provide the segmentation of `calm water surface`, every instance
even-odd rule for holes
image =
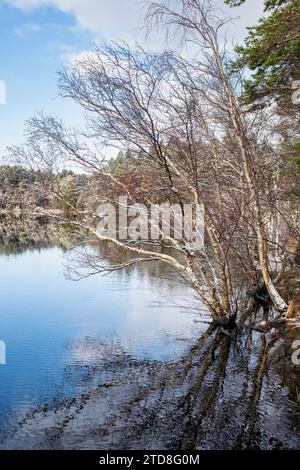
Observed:
[[[187,307],[189,297],[187,288],[157,264],[153,267],[137,267],[129,271],[120,271],[107,276],[95,275],[77,282],[66,279],[64,273],[64,249],[47,242],[35,243],[33,232],[28,243],[28,234],[20,249],[20,240],[15,240],[10,233],[9,248],[2,246],[0,258],[0,283],[1,287],[0,308],[1,321],[0,330],[0,339],[6,342],[8,364],[0,366],[0,424],[2,428],[17,413],[37,403],[42,403],[59,394],[73,394],[74,376],[71,385],[64,379],[65,368],[74,365],[91,365],[94,359],[93,354],[80,346],[85,338],[95,338],[104,344],[115,343],[135,358],[145,358],[168,361],[178,357],[188,345],[187,339],[194,339],[199,333],[200,326],[198,313]]]
[[[7,343],[7,365],[0,365],[0,436],[8,435],[7,448],[36,448],[41,439],[41,448],[82,448],[84,441],[82,422],[92,400],[76,411],[70,424],[72,431],[62,436],[60,426],[54,433],[58,441],[53,442],[48,431],[47,411],[65,410],[68,420],[73,408],[54,406],[69,403],[68,397],[80,397],[94,389],[102,392],[106,398],[101,407],[91,408],[94,421],[94,440],[90,441],[93,425],[86,436],[88,448],[111,448],[110,437],[115,440],[115,432],[119,433],[118,448],[140,448],[257,449],[300,449],[300,396],[299,367],[291,362],[293,337],[284,334],[279,337],[265,336],[249,327],[261,319],[262,311],[250,312],[246,324],[237,335],[228,335],[205,324],[209,319],[187,286],[161,263],[148,263],[105,276],[90,276],[76,282],[65,278],[66,266],[70,266],[65,250],[80,241],[81,235],[66,227],[26,220],[0,222],[0,339]],[[44,437],[39,436],[39,427],[29,421],[39,408],[45,414]],[[99,424],[104,418],[106,405],[120,424],[117,430],[109,421],[102,423],[103,433],[99,432]],[[98,386],[119,380],[119,386],[107,389]],[[109,247],[101,247],[102,254],[112,254]],[[23,425],[10,427],[16,420]]]

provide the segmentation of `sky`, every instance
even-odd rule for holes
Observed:
[[[84,51],[89,50],[93,41],[100,43],[121,40],[133,46],[137,41],[150,49],[162,47],[162,42],[158,35],[146,39],[141,27],[143,6],[140,0],[0,0],[0,157],[5,151],[5,147],[22,142],[24,131],[24,122],[40,110],[61,117],[72,125],[80,125],[82,118],[79,108],[73,104],[57,97],[56,74],[60,67]],[[222,0],[216,0],[222,3],[222,8],[236,19],[230,30],[230,35],[234,42],[242,42],[246,34],[246,27],[255,25],[263,12],[263,0],[247,0],[243,7],[231,9],[223,5]],[[4,105],[4,87],[6,92]]]

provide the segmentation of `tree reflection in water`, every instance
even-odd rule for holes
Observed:
[[[2,438],[2,448],[115,449],[249,449],[300,448],[299,367],[293,365],[291,360],[294,332],[282,331],[263,333],[252,328],[259,320],[273,314],[248,304],[244,306],[237,325],[230,330],[225,330],[219,325],[212,323],[181,359],[170,363],[135,359],[124,351],[120,342],[104,343],[97,338],[87,337],[68,345],[69,351],[78,359],[65,369],[65,383],[77,381],[77,397],[65,401],[58,397],[49,405],[32,410]],[[19,221],[15,224],[1,224],[2,252],[19,254],[23,250],[41,248],[52,243],[65,249],[81,241],[81,234],[63,226],[53,226],[42,221]],[[148,262],[145,268],[148,274],[158,281],[164,274],[157,263],[151,266]],[[70,263],[69,272],[75,266]]]
[[[286,340],[275,338],[271,339],[260,333],[243,328],[230,336],[212,324],[180,360],[172,363],[136,360],[125,352],[118,341],[106,344],[95,338],[88,337],[68,346],[78,359],[77,364],[65,370],[65,381],[71,381],[81,373],[81,387],[77,398],[65,401],[58,398],[48,407],[32,411],[3,442],[3,448],[112,449],[251,449],[298,448],[300,443],[300,427],[299,404],[297,400],[297,380],[299,385],[299,373],[291,363]]]

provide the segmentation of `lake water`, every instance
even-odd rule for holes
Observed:
[[[13,416],[35,404],[45,402],[58,394],[74,394],[74,377],[71,385],[65,378],[66,368],[73,365],[91,365],[94,359],[92,354],[79,346],[85,338],[95,338],[104,344],[117,344],[133,357],[167,361],[178,357],[187,348],[188,340],[197,336],[201,327],[198,314],[191,309],[192,295],[180,280],[157,264],[137,267],[128,271],[119,271],[107,276],[95,275],[76,282],[65,279],[64,250],[61,246],[71,243],[53,243],[46,237],[42,237],[35,226],[25,230],[22,224],[22,231],[19,226],[16,232],[5,233],[0,244],[0,284],[1,288],[0,305],[0,339],[6,343],[7,364],[0,366],[0,424],[2,428]]]
[[[115,448],[235,449],[256,448],[267,449],[300,448],[300,396],[299,367],[292,363],[292,338],[285,334],[279,337],[265,336],[250,328],[261,318],[262,311],[251,311],[239,333],[230,335],[211,327],[207,314],[192,292],[176,274],[160,263],[146,263],[104,276],[99,274],[73,282],[64,274],[76,274],[76,264],[71,262],[68,249],[82,240],[82,235],[65,226],[30,220],[0,220],[0,340],[5,341],[7,350],[7,364],[0,366],[0,447],[7,448]],[[98,247],[93,244],[90,248],[111,256],[115,255],[109,246]],[[80,270],[80,274],[90,274],[90,270]]]

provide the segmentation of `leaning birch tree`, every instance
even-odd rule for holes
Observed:
[[[287,307],[286,303],[277,290],[272,277],[271,258],[274,243],[267,231],[267,220],[274,207],[266,189],[269,183],[264,175],[273,176],[270,170],[270,158],[277,151],[270,140],[273,118],[271,110],[258,110],[249,112],[240,105],[239,100],[243,85],[243,78],[238,71],[234,75],[230,69],[231,52],[227,47],[223,31],[229,21],[223,19],[210,1],[190,0],[177,0],[151,4],[146,14],[147,30],[161,27],[171,37],[180,37],[181,45],[196,52],[192,59],[171,50],[156,55],[139,47],[133,50],[123,43],[99,48],[95,45],[92,52],[62,70],[59,75],[59,89],[62,97],[74,100],[84,110],[86,126],[82,132],[70,129],[53,117],[39,115],[28,121],[26,146],[12,148],[12,153],[19,163],[41,166],[49,175],[49,190],[64,200],[64,195],[56,185],[56,176],[59,169],[72,163],[89,173],[102,185],[109,185],[112,189],[109,201],[117,203],[113,195],[123,194],[132,202],[151,204],[151,194],[145,192],[139,199],[129,186],[112,172],[98,150],[106,146],[128,149],[143,162],[143,171],[152,178],[154,190],[166,200],[176,201],[180,207],[189,202],[205,205],[205,245],[200,249],[191,249],[187,241],[174,238],[151,240],[151,246],[161,247],[168,241],[168,254],[149,248],[149,240],[126,241],[99,235],[88,214],[70,206],[76,218],[68,223],[80,226],[102,242],[110,242],[113,246],[131,255],[129,261],[115,260],[108,266],[101,255],[90,258],[94,268],[116,270],[136,263],[161,261],[179,273],[195,291],[207,308],[213,319],[225,325],[235,320],[240,308],[241,293],[239,288],[242,273],[243,281],[253,286],[261,275],[274,308],[284,317]]]

